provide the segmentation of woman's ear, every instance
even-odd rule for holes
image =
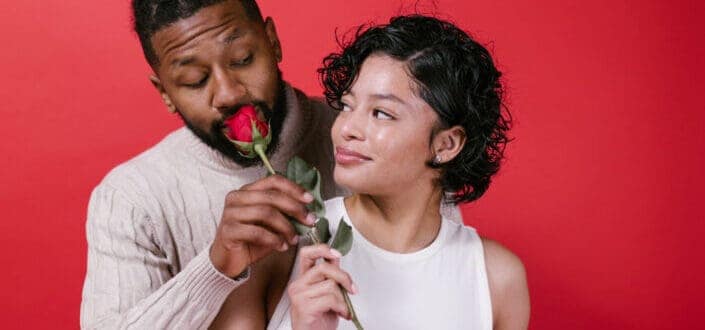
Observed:
[[[466,141],[466,134],[464,129],[460,126],[455,126],[441,131],[437,133],[432,142],[432,149],[435,155],[434,160],[435,163],[442,164],[450,161],[456,157],[462,150]]]

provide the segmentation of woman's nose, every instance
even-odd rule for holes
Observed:
[[[347,111],[339,114],[336,120],[340,127],[340,133],[342,137],[346,140],[364,140],[366,126],[367,122],[364,115],[363,115],[362,111]]]

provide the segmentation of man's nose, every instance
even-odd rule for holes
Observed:
[[[244,85],[240,83],[236,76],[227,72],[220,72],[213,75],[215,85],[213,91],[212,104],[213,108],[217,109],[218,111],[223,112],[242,102],[247,93]]]

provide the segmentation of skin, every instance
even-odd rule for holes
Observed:
[[[429,145],[432,129],[437,126],[438,116],[416,93],[408,74],[404,63],[383,55],[372,55],[365,60],[355,83],[349,92],[342,97],[343,111],[332,127],[333,142],[336,152],[336,164],[334,175],[336,182],[354,191],[356,195],[346,201],[351,217],[370,220],[354,224],[360,229],[370,233],[369,240],[381,248],[394,252],[408,252],[422,248],[434,240],[440,227],[440,216],[436,205],[440,205],[442,189],[434,182],[441,174],[425,165],[436,155],[444,159],[449,160],[460,152],[465,137],[461,127],[455,127],[438,133]],[[398,219],[409,223],[396,236],[403,239],[388,240],[385,233],[401,229],[396,221],[375,221],[371,219]],[[344,154],[350,151],[361,154],[363,159],[346,163]]]
[[[335,182],[350,188],[354,195],[345,199],[346,208],[355,227],[371,242],[384,249],[399,253],[409,253],[420,250],[432,243],[440,229],[441,218],[437,206],[441,199],[442,190],[437,182],[440,172],[425,165],[427,161],[438,155],[443,163],[456,157],[465,143],[466,135],[461,126],[438,130],[436,113],[417,95],[413,81],[409,76],[404,63],[384,55],[374,54],[366,59],[349,93],[343,97],[344,108],[332,128],[333,143],[336,148]],[[303,247],[298,253],[302,266],[295,280],[285,289],[291,301],[291,316],[294,329],[335,329],[340,317],[350,319],[338,284],[353,294],[357,293],[353,278],[340,267],[340,254],[325,245]],[[494,329],[527,329],[529,317],[529,298],[524,267],[519,258],[499,243],[483,238],[483,244],[492,304]],[[288,276],[266,283],[256,278],[232,295],[222,310],[234,310],[230,318],[219,318],[213,328],[242,329],[263,327],[271,316],[288,280]],[[288,274],[290,268],[279,265],[278,270]],[[291,254],[283,262],[293,263],[295,255]],[[315,262],[323,258],[327,263]]]
[[[154,75],[149,78],[161,95],[166,106],[202,130],[208,130],[214,121],[221,119],[226,112],[237,105],[260,100],[273,107],[278,89],[277,70],[282,54],[273,19],[267,18],[264,22],[248,18],[239,1],[231,0],[204,8],[192,16],[178,21],[156,32],[150,39],[159,61],[153,68]],[[233,278],[250,266],[278,251],[284,251],[296,242],[295,231],[284,215],[290,216],[306,224],[311,224],[315,218],[305,209],[305,204],[312,201],[313,197],[295,184],[279,176],[273,176],[242,187],[229,193],[225,198],[225,206],[210,252],[211,261],[218,271]]]
[[[437,124],[436,114],[418,95],[404,63],[385,55],[373,55],[365,60],[358,76],[349,93],[342,98],[344,108],[332,128],[333,143],[336,148],[335,178],[338,183],[351,189],[355,194],[344,201],[353,225],[370,241],[381,248],[398,253],[412,253],[430,245],[438,234],[441,218],[437,208],[442,192],[437,182],[440,173],[424,164],[436,154],[444,163],[457,156],[465,142],[465,133],[461,127],[452,127],[436,133],[429,144],[429,138]],[[309,268],[290,286],[288,293],[292,301],[292,321],[296,329],[334,329],[337,324],[337,316],[349,318],[342,296],[334,285],[327,285],[330,280],[348,287],[353,279],[334,262]],[[529,316],[529,296],[523,264],[512,252],[496,242],[483,238],[483,242],[493,310],[494,329],[527,329]],[[321,257],[330,259],[322,252],[328,248],[321,246],[301,249],[302,265]],[[359,157],[349,157],[349,151],[354,151]]]

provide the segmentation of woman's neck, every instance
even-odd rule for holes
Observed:
[[[355,227],[368,241],[385,250],[397,253],[411,253],[422,249],[431,244],[437,236],[440,229],[441,219],[439,210],[442,193],[440,189],[436,188],[422,193],[418,191],[409,191],[405,193],[392,196],[374,196],[366,194],[356,194],[345,199],[345,206]]]

